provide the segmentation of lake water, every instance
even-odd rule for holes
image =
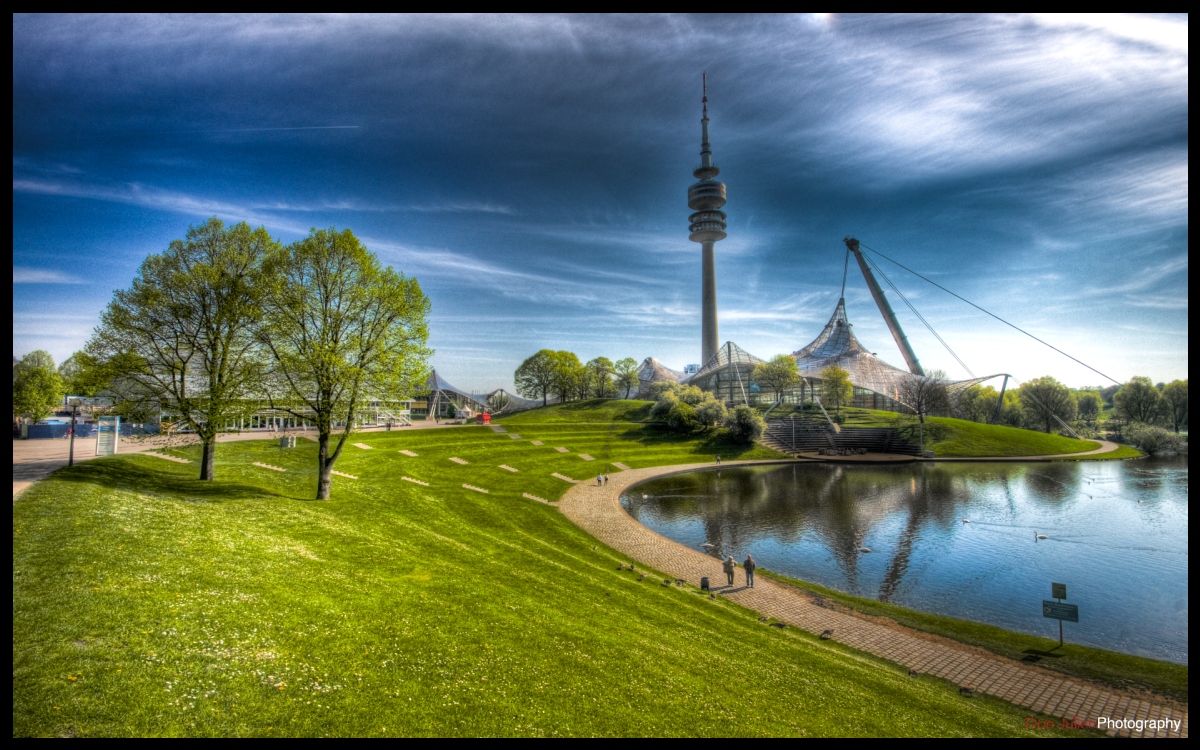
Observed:
[[[1065,640],[1188,664],[1188,465],[1186,457],[1105,462],[908,464],[896,466],[803,464],[701,471],[654,480],[626,491],[620,502],[635,519],[659,533],[695,549],[710,543],[713,556],[733,555],[740,563],[751,552],[761,567],[849,593],[1056,639],[1059,624],[1041,616],[1041,600],[1051,598],[1051,581],[1067,584],[1068,602],[1079,605],[1080,623],[1064,623]]]

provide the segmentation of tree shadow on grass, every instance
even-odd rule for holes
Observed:
[[[121,460],[100,460],[86,462],[58,471],[52,476],[53,480],[95,485],[107,488],[154,494],[175,495],[181,500],[211,502],[248,500],[272,497],[301,500],[306,498],[293,497],[280,491],[259,486],[229,481],[202,481],[194,477],[182,476],[176,471],[138,466],[134,462]]]

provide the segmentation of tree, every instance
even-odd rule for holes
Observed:
[[[112,371],[85,350],[80,350],[75,352],[59,366],[58,371],[64,382],[64,387],[69,395],[93,397],[108,389],[112,382]]]
[[[751,443],[759,439],[765,430],[766,424],[757,411],[744,404],[736,407],[729,412],[725,421],[725,425],[730,435],[735,441],[743,443]]]
[[[13,366],[13,406],[14,416],[24,416],[36,423],[50,415],[56,406],[60,404],[64,395],[63,380],[54,365],[53,360],[46,351],[37,350],[27,354]]]
[[[278,246],[264,228],[253,229],[244,222],[228,228],[216,217],[202,225],[190,227],[185,239],[172,241],[164,253],[147,256],[129,289],[116,291],[87,347],[88,354],[110,370],[113,390],[137,410],[170,412],[197,435],[203,447],[199,479],[213,480],[216,436],[254,406],[249,397],[261,381],[262,370],[254,333],[260,318],[262,260]]]
[[[562,402],[567,402],[578,396],[581,379],[586,378],[586,372],[575,353],[564,351],[557,351],[552,353],[554,364],[554,383],[553,387]]]
[[[1175,380],[1165,386],[1162,392],[1162,411],[1173,426],[1174,431],[1178,434],[1182,428],[1187,427],[1189,422],[1188,413],[1188,381]]]
[[[617,387],[624,389],[625,393],[624,398],[628,399],[631,392],[639,386],[638,371],[638,363],[632,358],[627,357],[620,360],[615,363],[614,368],[616,379],[615,383]]]
[[[990,423],[995,413],[999,393],[994,387],[974,385],[964,391],[959,398],[958,409],[964,418],[973,421],[983,423]]]
[[[775,393],[776,402],[781,400],[784,392],[794,389],[800,381],[796,359],[786,354],[775,355],[769,362],[764,362],[756,365],[751,374],[751,379],[767,389]]]
[[[1142,376],[1135,376],[1118,390],[1113,398],[1116,411],[1119,417],[1130,421],[1148,424],[1154,424],[1159,421],[1162,395],[1149,378]]]
[[[821,380],[822,394],[829,403],[833,405],[840,417],[840,405],[851,402],[853,398],[853,387],[850,381],[848,372],[839,366],[833,365],[822,370],[820,376]]]
[[[920,424],[920,450],[924,452],[924,431],[925,417],[931,414],[948,411],[950,407],[950,400],[945,383],[946,375],[943,370],[928,370],[924,375],[911,373],[904,376],[900,381],[897,388],[897,400],[913,409],[917,416]]]
[[[694,406],[696,416],[700,423],[706,427],[722,423],[725,419],[727,415],[727,410],[724,404],[711,395],[706,393],[704,399]]]
[[[1098,393],[1086,392],[1077,396],[1078,417],[1091,426],[1100,415],[1103,403]]]
[[[348,230],[330,230],[313,230],[307,238],[272,253],[266,265],[270,282],[259,339],[272,356],[272,383],[281,393],[267,391],[272,405],[315,423],[318,439],[318,467],[317,500],[331,497],[331,471],[355,425],[361,407],[367,399],[407,399],[424,381],[428,373],[428,317],[430,304],[416,280],[381,265],[376,257]],[[333,431],[342,425],[335,448],[329,449]]]
[[[1077,414],[1077,405],[1074,396],[1066,386],[1050,376],[1043,376],[1026,382],[1017,390],[1022,411],[1029,424],[1044,427],[1044,432],[1051,433],[1058,422],[1067,423],[1074,420]]]
[[[615,392],[615,387],[613,381],[614,365],[607,357],[598,357],[589,361],[586,365],[592,393],[598,398],[611,398]]]
[[[555,352],[548,349],[542,349],[522,362],[514,374],[514,382],[518,395],[527,398],[534,399],[541,396],[544,407],[547,403],[548,394],[554,389],[556,372]]]

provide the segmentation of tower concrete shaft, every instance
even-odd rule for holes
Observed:
[[[714,243],[726,238],[726,214],[720,210],[726,203],[726,185],[714,179],[721,171],[712,161],[707,110],[706,79],[705,74],[702,104],[702,130],[701,165],[692,173],[698,181],[690,187],[688,193],[688,205],[695,212],[689,217],[690,240],[702,244],[702,367],[718,351],[718,329]]]

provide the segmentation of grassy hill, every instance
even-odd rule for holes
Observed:
[[[1081,440],[1029,430],[1000,425],[993,425],[953,418],[927,417],[925,441],[927,450],[932,450],[937,457],[1006,457],[1060,455],[1090,451],[1100,447],[1096,441]],[[845,427],[899,427],[904,437],[915,444],[919,440],[915,417],[894,412],[852,408],[844,408],[842,412]],[[1115,453],[1105,454],[1104,459],[1140,457],[1142,453],[1133,448],[1124,446]],[[778,418],[802,411],[789,405],[777,408],[770,413],[769,418]]]
[[[503,423],[520,440],[482,426],[357,435],[336,469],[359,478],[336,477],[332,501],[314,502],[316,444],[303,440],[286,452],[263,440],[219,445],[216,483],[198,483],[195,468],[139,454],[100,459],[60,471],[26,491],[13,505],[13,735],[31,735],[1013,735],[1026,734],[1024,710],[981,696],[965,699],[951,686],[790,629],[769,628],[738,606],[616,569],[626,559],[599,544],[545,504],[522,498],[522,492],[554,499],[570,487],[551,472],[585,479],[613,460],[636,466],[699,460],[716,452],[733,457],[767,457],[768,449],[662,434],[636,421],[610,421],[615,413],[637,420],[645,404],[609,402],[596,409],[574,405],[513,416]],[[198,460],[195,447],[171,451]]]

